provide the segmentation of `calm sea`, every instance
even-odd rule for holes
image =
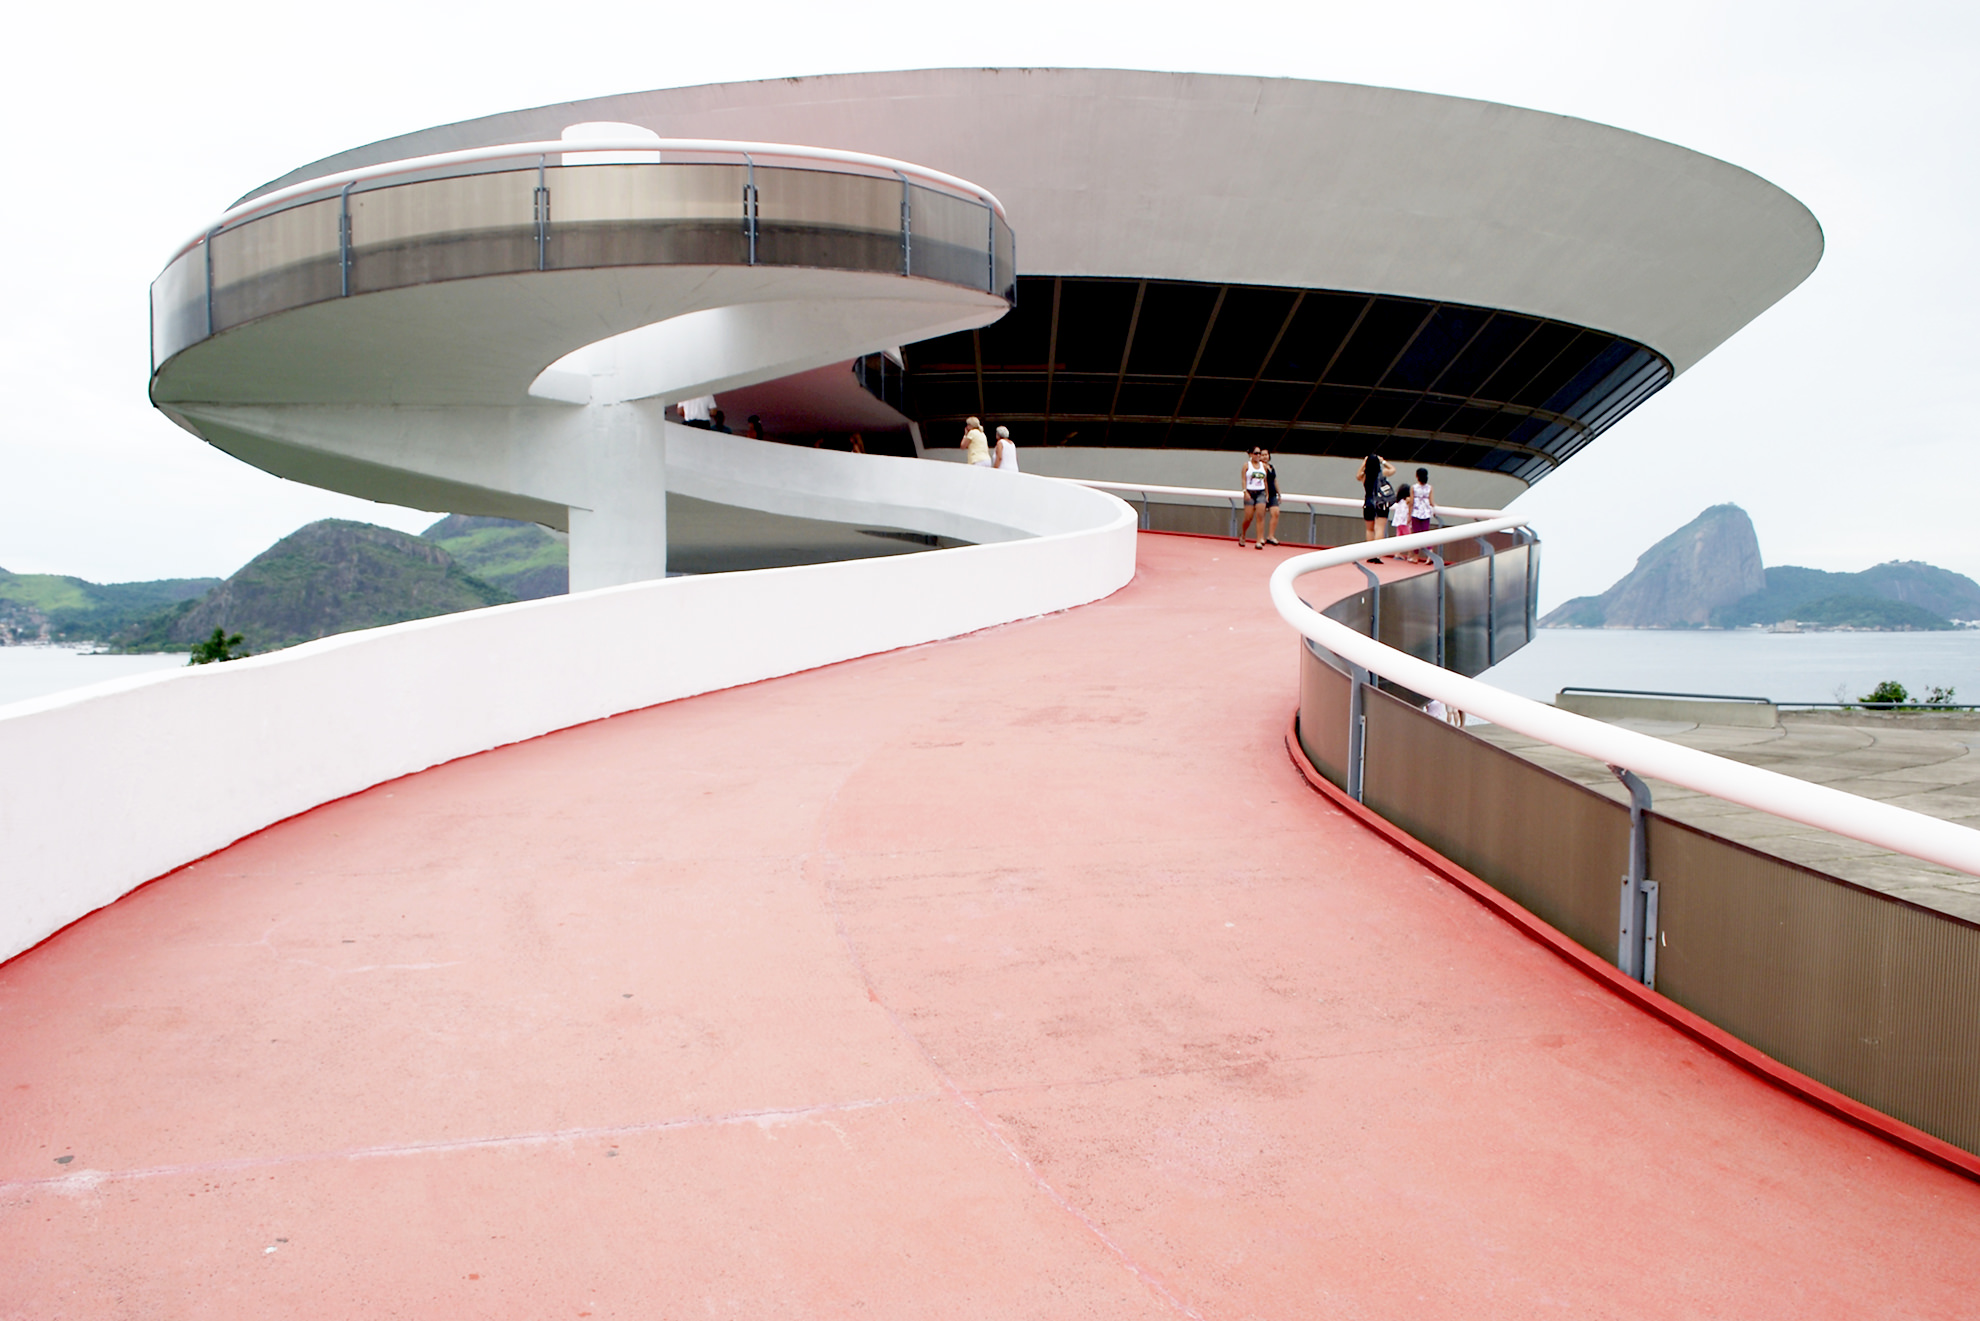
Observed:
[[[141,673],[186,665],[186,654],[168,654],[125,656],[90,656],[80,649],[54,646],[0,646],[0,705]]]
[[[1980,628],[1926,633],[1825,632],[1778,634],[1752,630],[1704,631],[1544,629],[1525,648],[1481,677],[1503,688],[1537,700],[1550,700],[1562,686],[1580,686],[1764,697],[1779,702],[1824,702],[1859,698],[1885,679],[1898,680],[1914,695],[1923,695],[1932,685],[1955,688],[1958,700],[1980,705]]]
[[[1895,679],[1916,695],[1933,685],[1954,687],[1962,700],[1980,705],[1980,629],[1935,633],[1825,633],[1775,634],[1755,631],[1547,630],[1521,651],[1483,676],[1497,685],[1537,700],[1550,700],[1560,687],[1570,685],[1767,697],[1782,702],[1834,701],[1839,688],[1847,698],[1860,697],[1884,679]],[[133,674],[184,666],[184,655],[98,656],[63,647],[0,647],[0,705]]]

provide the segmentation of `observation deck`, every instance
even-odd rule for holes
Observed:
[[[375,500],[449,512],[525,519],[570,532],[572,585],[579,590],[665,576],[666,404],[780,377],[998,319],[1015,297],[1014,234],[994,195],[939,171],[879,156],[786,144],[664,139],[626,125],[573,125],[560,140],[503,144],[370,164],[282,187],[234,206],[177,252],[152,288],[153,402],[177,422],[223,450],[277,475]]]

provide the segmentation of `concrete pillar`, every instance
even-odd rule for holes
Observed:
[[[666,474],[663,405],[654,399],[622,403],[587,405],[583,447],[589,507],[569,506],[570,590],[574,592],[665,577],[666,570]]]

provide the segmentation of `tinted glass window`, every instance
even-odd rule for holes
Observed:
[[[1232,287],[1228,293],[1198,369],[1198,375],[1238,378],[1248,381],[1258,375],[1264,365],[1266,353],[1277,336],[1296,295],[1292,290]]]
[[[1359,455],[1375,444],[1392,457],[1509,472],[1529,481],[1542,476],[1671,379],[1669,365],[1652,350],[1605,333],[1511,312],[1360,293],[1164,281],[1028,276],[1019,279],[1016,309],[989,327],[907,346],[907,407],[930,435],[947,434],[972,412],[1017,428],[1034,443],[1216,449],[1259,443],[1285,453]]]
[[[1376,302],[1342,350],[1327,378],[1330,383],[1374,385],[1381,380],[1405,345],[1410,341],[1430,310],[1429,304],[1410,301],[1384,299]]]
[[[1419,391],[1428,390],[1488,320],[1489,313],[1476,308],[1443,306],[1436,309],[1409,344],[1383,384],[1388,387]]]
[[[1309,382],[1316,381],[1370,302],[1366,297],[1310,292],[1301,305],[1265,372],[1270,379]]]
[[[1129,371],[1134,374],[1187,376],[1203,337],[1204,330],[1219,289],[1215,286],[1199,284],[1170,284],[1151,282],[1147,288],[1129,362]]]
[[[1065,280],[1062,287],[1057,347],[1058,361],[1063,370],[1118,373],[1136,293],[1135,282]]]

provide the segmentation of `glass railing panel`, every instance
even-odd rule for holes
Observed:
[[[214,330],[222,330],[269,314],[339,296],[342,291],[340,236],[341,198],[332,196],[255,218],[212,236]]]
[[[1530,547],[1516,547],[1498,552],[1493,587],[1493,603],[1495,631],[1494,663],[1505,658],[1529,639],[1526,602]]]
[[[743,164],[615,164],[557,167],[545,171],[550,217],[543,264],[551,270],[636,265],[727,265],[748,263],[749,248],[744,199],[747,172]]]
[[[762,264],[818,267],[900,273],[904,265],[901,229],[901,182],[896,178],[759,166],[755,172],[758,195],[757,261]]]
[[[989,290],[990,238],[991,209],[986,205],[915,185],[910,188],[913,234],[911,275]]]
[[[206,269],[205,244],[199,244],[173,261],[151,285],[152,317],[152,348],[154,369],[175,354],[207,335]]]
[[[536,170],[531,169],[440,179],[351,194],[350,203],[353,252],[351,292],[363,293],[456,279],[529,270],[538,265],[535,213]]]
[[[1435,665],[1438,660],[1438,580],[1434,571],[1386,584],[1381,589],[1379,642]]]
[[[1491,666],[1488,642],[1488,615],[1493,574],[1493,558],[1479,557],[1447,567],[1445,571],[1445,630],[1444,667],[1469,677],[1475,677]]]
[[[1349,728],[1351,681],[1346,673],[1328,660],[1309,640],[1301,660],[1299,741],[1308,758],[1332,783],[1345,788],[1350,748]]]
[[[748,172],[742,164],[691,164],[558,166],[545,170],[545,182],[551,196],[551,220],[553,225],[663,221],[719,221],[739,228],[743,222],[743,192]]]
[[[537,171],[524,169],[452,177],[353,192],[350,198],[353,242],[360,250],[485,231],[534,227]]]
[[[900,177],[793,167],[720,162],[560,164],[541,169],[532,161],[513,169],[466,163],[459,172],[337,192],[236,223],[213,238],[210,295],[205,247],[179,257],[152,286],[155,366],[216,329],[338,297],[450,280],[537,270],[639,265],[764,264],[903,274],[910,255],[902,230]],[[972,288],[989,289],[992,239],[1012,267],[1013,236],[984,203],[910,185],[918,209],[912,273]],[[744,189],[752,176],[758,189],[754,243]]]

